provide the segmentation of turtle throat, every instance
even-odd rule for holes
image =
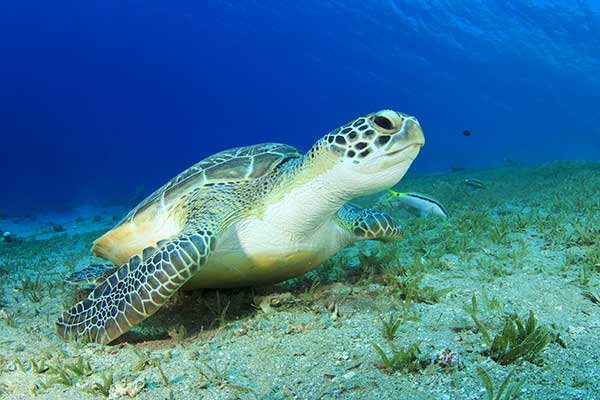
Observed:
[[[342,206],[353,198],[357,196],[352,188],[345,185],[339,161],[329,157],[325,154],[318,154],[322,157],[313,157],[310,152],[303,157],[292,161],[289,166],[289,173],[283,184],[276,198],[272,199],[266,211],[266,217],[272,221],[279,221],[278,224],[285,230],[301,235],[307,235],[331,221]]]

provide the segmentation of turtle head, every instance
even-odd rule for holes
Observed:
[[[372,193],[391,187],[402,178],[419,152],[425,141],[421,127],[416,118],[402,113],[390,110],[382,110],[354,120],[324,136],[311,150],[320,154],[314,157],[325,158],[332,162],[331,169],[336,181],[349,190],[351,197]]]

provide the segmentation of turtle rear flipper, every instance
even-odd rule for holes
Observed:
[[[93,264],[71,274],[65,278],[65,282],[78,286],[89,286],[93,287],[98,285],[114,272],[116,268],[114,264]]]
[[[141,256],[136,255],[118,269],[90,293],[87,298],[65,311],[56,324],[57,334],[65,339],[69,338],[80,339],[102,344],[109,343],[126,332],[132,327],[156,312],[181,286],[191,278],[206,261],[215,240],[214,233],[207,229],[200,229],[194,232],[174,239],[159,242],[158,248],[152,247],[146,248]]]

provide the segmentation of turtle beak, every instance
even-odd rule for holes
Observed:
[[[424,134],[421,127],[416,118],[412,117],[406,120],[403,129],[403,135],[404,141],[409,142],[420,147],[422,147],[425,143],[425,139]]]
[[[401,130],[395,134],[389,144],[388,149],[385,155],[388,156],[395,156],[401,154],[406,154],[407,158],[415,159],[418,153],[425,142],[424,134],[417,120],[413,117],[404,118],[405,120]]]

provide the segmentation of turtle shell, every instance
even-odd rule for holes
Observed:
[[[286,160],[303,156],[298,150],[285,144],[267,143],[226,150],[215,154],[201,161],[179,174],[149,196],[133,209],[113,228],[95,241],[92,250],[95,255],[111,261],[118,266],[128,261],[133,255],[141,253],[144,248],[155,245],[158,241],[175,236],[180,232],[185,221],[185,215],[177,214],[178,207],[191,191],[217,183],[232,183],[250,181],[266,175]]]

